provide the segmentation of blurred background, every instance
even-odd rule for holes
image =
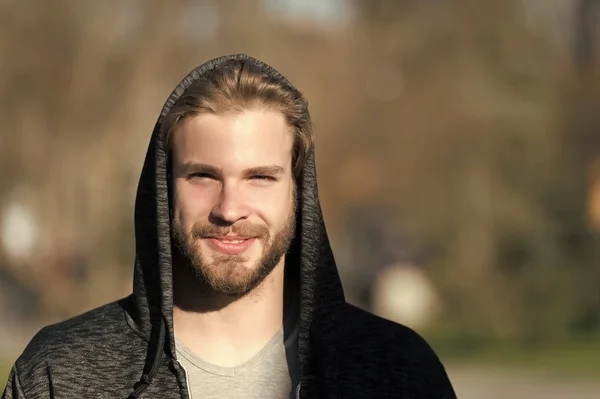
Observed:
[[[134,254],[133,207],[136,187],[151,130],[170,91],[192,68],[218,55],[243,52],[267,62],[284,74],[307,95],[317,132],[317,160],[322,207],[349,302],[407,325],[426,337],[443,360],[460,398],[600,398],[600,0],[78,0],[0,0],[0,392],[12,364],[38,329],[130,293]]]

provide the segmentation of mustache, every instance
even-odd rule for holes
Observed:
[[[191,236],[196,239],[201,238],[205,238],[213,236],[224,236],[228,234],[236,235],[244,237],[263,238],[269,236],[269,229],[265,226],[252,224],[245,222],[241,222],[230,226],[219,226],[212,224],[197,223],[193,225],[191,232]]]

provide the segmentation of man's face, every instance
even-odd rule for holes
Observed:
[[[294,235],[296,201],[291,159],[293,142],[293,135],[282,114],[258,108],[224,115],[203,114],[191,118],[175,131],[172,140],[172,187],[173,193],[172,216],[172,237],[174,245],[194,269],[198,277],[217,292],[234,296],[244,295],[259,285],[282,260]]]

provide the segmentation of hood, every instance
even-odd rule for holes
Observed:
[[[257,66],[268,74],[282,76],[276,70],[262,62],[243,54],[237,54],[217,58],[203,64],[191,71],[177,86],[168,98],[154,127],[145,159],[138,187],[135,205],[135,224],[136,252],[134,278],[134,310],[131,316],[138,330],[148,341],[148,353],[140,387],[149,385],[160,364],[161,357],[166,354],[172,361],[175,357],[175,345],[173,329],[173,298],[169,200],[168,191],[166,144],[160,134],[162,121],[178,98],[196,81],[204,74],[230,60],[240,60]],[[301,369],[301,379],[310,377],[313,358],[314,341],[326,336],[336,325],[334,309],[345,303],[342,287],[325,228],[318,196],[314,150],[312,150],[298,181],[297,232],[286,258],[286,277],[292,275],[299,276],[300,298],[300,317],[299,350]]]

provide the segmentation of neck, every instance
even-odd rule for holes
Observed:
[[[284,315],[284,259],[280,263],[266,279],[249,294],[239,297],[226,296],[215,292],[203,285],[188,267],[174,267],[174,328],[176,337],[203,360],[216,365],[227,367],[233,367],[244,362],[260,351],[282,326]]]

